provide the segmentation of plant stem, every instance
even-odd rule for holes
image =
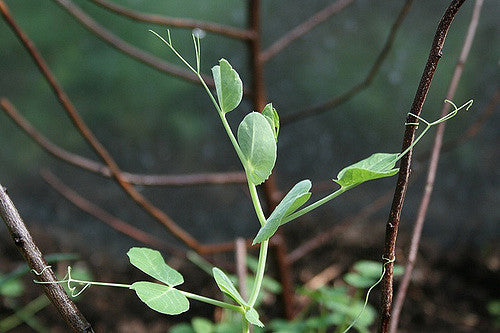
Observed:
[[[254,306],[260,291],[265,270],[265,267],[267,256],[269,239],[261,243],[260,248],[258,265],[254,283],[250,297],[248,303],[249,306],[252,307]]]
[[[180,292],[185,296],[192,299],[206,303],[216,306],[224,308],[238,312],[243,313],[243,309],[239,306],[231,304],[221,301],[188,292],[177,289]]]

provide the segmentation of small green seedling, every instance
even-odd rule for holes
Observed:
[[[450,101],[446,101],[455,108],[451,113],[433,122],[428,122],[419,116],[413,115],[427,126],[409,148],[401,153],[376,153],[341,170],[334,181],[340,186],[338,190],[317,201],[302,208],[311,197],[311,181],[306,179],[296,184],[277,206],[267,219],[263,213],[256,187],[264,182],[271,174],[276,161],[278,136],[280,128],[278,113],[271,103],[259,112],[250,112],[241,121],[235,136],[227,120],[227,115],[241,104],[243,93],[243,84],[238,74],[228,61],[222,58],[212,69],[217,99],[205,83],[200,71],[201,55],[199,38],[193,35],[196,65],[192,67],[173,46],[169,30],[166,39],[155,32],[151,31],[166,44],[169,48],[199,79],[217,112],[224,128],[246,173],[249,191],[256,215],[261,227],[252,243],[261,245],[251,290],[248,300],[243,299],[231,280],[221,269],[213,268],[212,273],[218,287],[233,303],[223,302],[177,289],[185,281],[181,274],[167,265],[159,252],[145,248],[132,248],[128,253],[130,263],[161,283],[156,283],[144,281],[136,282],[131,285],[84,281],[73,279],[69,268],[67,279],[63,280],[70,287],[80,283],[83,287],[78,294],[91,285],[122,287],[134,290],[142,301],[151,308],[162,313],[173,315],[187,311],[189,307],[189,299],[200,301],[234,311],[241,315],[242,331],[248,333],[250,325],[263,326],[255,307],[263,284],[269,240],[280,226],[293,220],[315,209],[345,192],[367,181],[395,175],[399,171],[395,166],[398,160],[408,153],[431,127],[455,116],[459,110],[471,106],[472,100],[459,107]],[[411,123],[406,126],[417,126],[417,123]]]

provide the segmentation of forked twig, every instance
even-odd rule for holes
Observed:
[[[59,159],[80,168],[108,178],[112,177],[111,171],[106,165],[101,163],[70,152],[64,149],[52,142],[29,123],[16,109],[8,99],[4,98],[0,98],[0,106],[15,123],[20,128],[42,148],[50,154]],[[133,185],[150,186],[186,186],[210,184],[241,184],[246,183],[246,177],[244,172],[234,172],[204,173],[180,175],[159,175],[138,174],[122,172],[122,175],[125,181]]]
[[[287,47],[292,43],[307,33],[326,20],[339,12],[353,2],[355,0],[338,0],[316,13],[308,19],[285,34],[266,49],[261,52],[260,59],[262,62],[266,62]],[[101,0],[92,0],[96,2]]]
[[[191,82],[196,84],[200,84],[198,78],[187,70],[181,68],[166,62],[130,44],[121,39],[99,24],[71,1],[69,0],[53,0],[70,14],[87,29],[104,41],[113,47],[125,54],[157,70]],[[212,78],[208,76],[204,76],[205,82],[211,87],[215,86],[214,85]]]
[[[67,295],[62,287],[56,284],[57,280],[52,270],[48,266],[39,249],[34,242],[22,219],[13,203],[7,194],[6,190],[0,183],[0,215],[4,221],[8,229],[15,244],[24,257],[30,268],[36,272],[40,272],[38,279],[50,283],[42,286],[44,292],[73,332],[94,332],[90,324]],[[0,8],[3,12],[7,10],[3,1],[0,1]]]
[[[0,0],[1,5],[0,9],[4,18],[28,52],[54,92],[63,108],[77,130],[82,136],[88,144],[109,168],[113,177],[120,186],[140,207],[168,229],[176,237],[185,243],[189,247],[198,252],[203,252],[203,248],[201,244],[188,233],[174,222],[167,214],[155,206],[124,179],[121,170],[110,154],[106,149],[99,141],[83,120],[65,92],[59,84],[34,44],[20,28],[10,14],[4,2]]]
[[[389,332],[396,333],[399,321],[400,314],[402,309],[416,260],[422,231],[430,200],[433,191],[439,158],[442,145],[445,126],[444,122],[438,125],[432,150],[432,154],[429,164],[425,188],[424,190],[414,226],[408,258],[403,277],[397,293],[390,322]],[[474,38],[480,15],[483,0],[476,0],[474,9],[461,53],[457,62],[446,97],[449,100],[453,99],[466,61]],[[449,110],[449,103],[444,103],[440,116],[446,115]]]
[[[416,93],[410,112],[410,113],[419,117],[427,95],[438,63],[442,55],[442,50],[447,33],[452,22],[459,9],[466,0],[453,0],[446,10],[438,25],[429,56]],[[395,251],[398,229],[401,213],[409,179],[412,150],[401,159],[397,183],[389,216],[386,227],[384,258],[391,260],[395,258]],[[391,311],[393,292],[393,263],[387,264],[387,271],[384,277],[382,287],[382,298],[380,331],[384,333],[388,332],[391,315]],[[406,126],[403,140],[402,151],[406,150],[413,142],[417,126]],[[416,123],[415,116],[409,115],[405,123]]]
[[[330,100],[316,106],[298,111],[282,118],[283,125],[311,116],[319,114],[335,108],[346,102],[365,89],[370,85],[380,69],[382,64],[387,57],[391,49],[397,33],[402,23],[407,15],[412,4],[413,0],[406,0],[405,4],[404,4],[391,28],[389,35],[382,49],[367,75],[361,82],[354,86],[346,92]]]
[[[222,25],[210,22],[207,22],[184,18],[178,18],[170,17],[154,14],[148,14],[129,9],[118,5],[114,3],[102,0],[89,0],[92,2],[101,7],[127,18],[137,21],[172,27],[185,28],[192,29],[197,28],[206,31],[236,39],[246,40],[250,39],[254,36],[251,31]]]

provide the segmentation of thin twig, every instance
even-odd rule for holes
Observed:
[[[123,178],[121,170],[110,154],[106,149],[99,141],[84,121],[70,100],[68,96],[59,84],[34,44],[20,28],[10,14],[4,2],[0,0],[1,5],[0,9],[4,18],[28,52],[47,81],[75,127],[88,144],[110,169],[113,177],[120,186],[139,206],[163,225],[175,236],[195,251],[199,252],[203,251],[202,245],[188,233],[174,222],[167,214],[155,206]]]
[[[105,165],[101,163],[67,151],[52,142],[29,123],[16,109],[8,99],[4,98],[0,98],[0,106],[14,122],[21,129],[43,149],[55,157],[61,160],[85,170],[89,171],[108,178],[112,176],[109,168]],[[160,175],[136,174],[124,172],[122,174],[125,181],[133,185],[148,186],[188,186],[210,184],[241,184],[246,183],[246,177],[244,172],[197,173],[182,175]]]
[[[207,32],[210,32],[236,39],[247,40],[253,38],[253,34],[247,30],[226,26],[210,22],[207,22],[184,18],[178,18],[170,17],[154,14],[148,14],[140,12],[123,7],[111,2],[100,0],[89,0],[97,5],[124,17],[137,21],[172,27],[192,29],[197,28],[201,29]]]
[[[396,333],[399,321],[399,319],[413,271],[417,256],[422,230],[433,190],[443,138],[445,127],[445,122],[442,122],[438,127],[433,145],[431,158],[429,164],[425,188],[422,197],[413,231],[408,258],[403,277],[396,296],[390,322],[389,332]],[[473,42],[480,15],[483,0],[476,0],[475,6],[473,12],[462,50],[456,65],[446,97],[447,101],[453,99],[462,74],[464,65],[466,61]],[[450,104],[445,102],[441,111],[441,116],[445,116],[449,111]]]
[[[63,8],[87,29],[102,40],[123,53],[157,70],[193,83],[201,84],[198,78],[194,74],[189,71],[166,62],[130,44],[126,42],[102,26],[72,2],[68,0],[53,0]],[[208,76],[203,76],[205,81],[210,87],[215,87],[212,78]]]
[[[182,256],[185,254],[175,247],[170,245],[154,236],[133,226],[117,217],[112,215],[100,207],[89,201],[63,183],[62,181],[51,172],[47,170],[42,170],[41,173],[42,178],[54,189],[58,192],[65,198],[77,207],[103,222],[115,230],[149,246],[159,249],[167,250],[178,256]]]
[[[397,183],[389,216],[386,227],[385,246],[383,259],[392,261],[386,265],[386,272],[384,275],[382,283],[382,298],[380,332],[384,333],[388,332],[391,315],[391,311],[393,292],[393,272],[397,234],[401,213],[409,179],[412,151],[410,150],[401,160]],[[463,4],[465,0],[453,0],[446,10],[438,25],[437,29],[426,65],[419,84],[410,112],[412,115],[408,115],[406,123],[416,123],[417,119],[413,115],[420,116],[421,111],[427,95],[438,63],[442,55],[442,50],[447,33],[452,22],[461,5]],[[417,127],[413,125],[406,126],[403,140],[402,151],[404,151],[412,144]]]
[[[382,49],[365,78],[346,92],[330,100],[316,106],[306,109],[304,109],[283,117],[282,120],[283,125],[308,117],[322,113],[335,108],[346,102],[365,89],[370,86],[373,80],[380,70],[382,64],[387,57],[391,49],[397,33],[404,19],[407,15],[412,4],[413,0],[406,0],[405,4],[404,4],[391,28],[389,35]]]
[[[16,246],[22,254],[29,267],[36,272],[36,279],[40,281],[49,282],[42,285],[44,292],[56,308],[63,319],[73,332],[94,332],[90,324],[67,295],[62,287],[56,283],[57,279],[52,270],[47,264],[40,251],[34,242],[17,210],[7,193],[5,188],[0,184],[0,214],[6,225]],[[4,12],[8,11],[3,1],[0,1],[0,9]]]
[[[260,54],[260,59],[262,62],[266,62],[302,36],[309,32],[314,28],[342,10],[355,0],[337,0],[337,1],[328,6],[316,13],[308,19],[285,34]]]

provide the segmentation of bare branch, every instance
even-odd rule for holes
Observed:
[[[386,227],[384,259],[392,261],[385,266],[386,272],[383,277],[382,284],[382,298],[380,331],[384,333],[388,332],[391,315],[391,309],[393,293],[393,271],[395,256],[395,249],[399,223],[404,200],[407,188],[410,171],[412,152],[411,150],[401,159],[397,185],[395,191],[392,205]],[[417,119],[413,115],[419,116],[429,90],[431,82],[439,61],[442,56],[442,50],[447,33],[452,22],[461,5],[463,4],[465,0],[453,0],[447,9],[439,23],[425,68],[420,81],[410,112],[412,115],[408,115],[406,123],[416,123]],[[417,126],[406,126],[402,147],[402,151],[406,150],[413,142]]]
[[[20,128],[41,147],[50,154],[57,158],[80,168],[108,178],[112,176],[110,169],[105,165],[77,154],[71,153],[56,145],[33,127],[16,109],[6,98],[0,98],[0,105],[5,112],[15,123]],[[172,175],[160,175],[135,174],[124,172],[122,174],[125,181],[133,185],[150,186],[186,186],[210,184],[237,184],[246,183],[246,177],[244,172],[198,173],[200,174]]]
[[[343,94],[316,106],[298,111],[282,118],[282,123],[286,124],[315,115],[322,113],[335,108],[346,102],[365,89],[370,85],[380,69],[382,64],[387,57],[391,49],[397,33],[402,23],[407,15],[414,0],[406,0],[405,4],[404,4],[391,28],[389,35],[382,49],[367,75],[362,81]]]
[[[332,16],[339,12],[353,2],[355,0],[337,0],[337,1],[328,6],[316,13],[307,20],[289,31],[260,54],[260,59],[262,62],[266,62],[287,47],[292,43]]]
[[[214,23],[194,20],[191,19],[168,17],[155,14],[147,14],[132,10],[118,5],[114,3],[102,0],[89,0],[97,5],[124,17],[137,21],[150,23],[159,25],[191,29],[198,28],[206,31],[236,39],[246,40],[251,39],[255,36],[250,31],[222,25]]]
[[[403,277],[396,297],[390,322],[389,332],[396,333],[399,321],[400,314],[402,309],[416,260],[422,231],[430,200],[433,191],[439,158],[442,145],[445,126],[445,121],[437,126],[438,127],[433,145],[431,158],[429,164],[425,188],[424,190],[414,226],[408,258]],[[462,50],[456,65],[455,69],[446,97],[449,101],[453,99],[466,61],[474,38],[480,15],[483,0],[476,0],[475,6],[473,12]],[[441,112],[441,116],[445,116],[449,111],[450,104],[445,102]]]
[[[149,246],[160,249],[166,249],[178,255],[181,254],[179,250],[154,236],[137,228],[122,220],[112,215],[100,207],[89,201],[63,183],[62,181],[51,172],[47,170],[42,170],[41,173],[42,178],[54,189],[58,192],[65,198],[79,208],[94,217],[100,220],[115,230]]]
[[[107,43],[116,49],[133,58],[157,70],[197,84],[201,84],[199,80],[194,73],[166,62],[126,42],[108,30],[98,23],[72,2],[68,0],[53,0],[56,2],[68,12],[88,30]],[[211,87],[215,87],[211,77],[203,75],[204,81]]]
[[[83,120],[65,92],[59,84],[33,43],[17,24],[12,17],[2,0],[2,5],[0,9],[4,18],[28,52],[47,81],[75,127],[89,145],[108,167],[113,177],[120,186],[140,207],[168,229],[176,237],[185,243],[189,247],[198,252],[202,252],[202,246],[192,236],[179,226],[164,212],[155,206],[123,178],[121,170],[110,154],[106,149],[98,140],[90,129]]]
[[[34,242],[17,210],[7,193],[5,188],[0,184],[0,214],[6,225],[16,246],[22,254],[31,269],[35,271],[37,280],[50,283],[41,285],[46,295],[57,309],[63,319],[73,332],[94,332],[90,324],[67,295],[62,287],[56,283],[57,279],[52,270],[47,264],[40,251]],[[0,9],[3,12],[8,12],[4,2],[0,0]]]

